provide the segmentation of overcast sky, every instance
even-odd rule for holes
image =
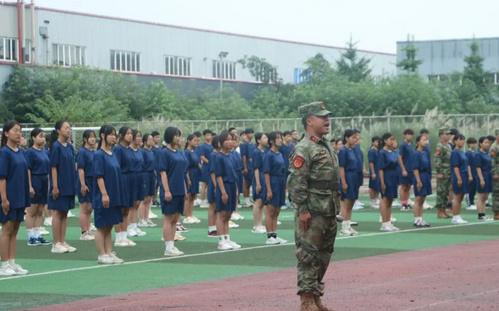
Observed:
[[[156,22],[243,34],[337,46],[343,46],[351,34],[360,49],[396,53],[395,41],[404,41],[409,33],[415,36],[416,40],[448,39],[478,37],[499,37],[497,18],[499,14],[499,0],[411,0],[221,0],[34,0],[40,6]]]

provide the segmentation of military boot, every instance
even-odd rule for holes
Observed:
[[[300,311],[320,311],[322,310],[318,308],[315,302],[314,295],[310,293],[305,293],[301,295],[301,302]]]
[[[445,208],[439,208],[438,211],[437,217],[441,219],[445,219],[452,218],[452,216],[448,215],[446,212]]]
[[[320,311],[335,311],[333,310],[328,308],[322,304],[321,297],[316,295],[317,296],[314,296],[316,306],[317,306]]]
[[[497,212],[494,212],[494,220],[499,220],[499,211],[495,211]]]

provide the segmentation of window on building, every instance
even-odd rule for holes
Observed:
[[[31,55],[32,49],[31,40],[26,40],[26,45],[24,51],[24,57],[23,59],[24,63],[31,63]]]
[[[136,52],[119,51],[113,50],[111,52],[111,70],[121,71],[126,72],[140,72],[141,66],[141,54]]]
[[[303,76],[305,69],[301,68],[295,68],[294,71],[294,83],[296,84],[300,84],[305,81],[307,81],[312,74],[313,73],[309,73],[308,76]]]
[[[53,65],[66,67],[79,66],[85,66],[87,62],[86,61],[86,47],[69,45],[59,44],[53,44]]]
[[[235,80],[236,78],[236,64],[235,62],[225,61],[220,62],[219,60],[213,60],[213,77],[215,78],[231,80]]]
[[[165,56],[165,74],[168,75],[187,76],[191,76],[191,60],[190,58],[174,56]]]
[[[5,38],[0,37],[0,61],[18,61],[18,41],[17,39]]]
[[[277,79],[277,73],[276,69],[269,70],[263,69],[261,69],[259,73],[256,76],[256,81],[260,82],[263,81],[267,81],[270,83],[275,83]]]

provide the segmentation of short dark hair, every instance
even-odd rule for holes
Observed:
[[[358,134],[354,131],[356,130],[349,129],[345,130],[343,137],[343,143],[346,144],[346,138],[348,138],[356,134]]]
[[[294,133],[298,131],[296,130],[291,130],[292,131],[290,131],[292,135]]]
[[[203,136],[204,136],[208,134],[213,134],[211,130],[209,129],[205,129],[203,132]]]
[[[459,134],[459,131],[456,129],[451,129],[450,132],[451,135],[455,135]]]
[[[180,132],[178,128],[174,127],[167,127],[164,133],[164,139],[165,143],[170,144],[173,142],[174,137],[180,135]]]
[[[477,142],[477,140],[473,137],[471,137],[467,139],[467,143],[468,145],[472,144],[476,144]]]
[[[291,135],[291,132],[289,131],[285,131],[281,134],[284,136]]]
[[[275,143],[276,139],[280,136],[282,139],[282,133],[277,131],[273,132],[272,132],[267,135],[268,136],[268,140],[269,148],[273,148],[272,147]]]
[[[217,150],[220,149],[219,140],[219,136],[215,135],[212,140],[211,144],[213,148]]]
[[[360,134],[361,133],[360,130],[356,129],[353,129],[353,133],[356,134]]]
[[[198,138],[202,136],[200,131],[194,131],[196,132],[192,133],[195,137],[199,137]]]
[[[233,130],[238,130],[234,127],[229,127],[228,131],[231,132]]]
[[[465,138],[466,137],[462,134],[459,133],[455,135],[453,139],[454,141],[454,142],[458,140],[464,140]]]
[[[151,131],[151,136],[155,137],[156,136],[160,136],[160,133],[157,131],[153,131],[152,133]]]
[[[255,135],[255,142],[257,145],[258,147],[259,142],[261,139],[263,135],[267,135],[265,133],[257,132]]]
[[[420,130],[420,132],[421,136],[423,134],[429,134],[430,133],[428,129],[424,128]]]
[[[414,135],[414,130],[413,130],[409,128],[407,129],[405,129],[403,133],[405,135]]]
[[[487,139],[492,142],[496,141],[496,140],[495,136],[491,135],[489,135],[488,134]]]
[[[253,134],[254,132],[255,131],[251,128],[249,128],[245,130],[245,133],[248,134]]]
[[[242,136],[244,134],[245,135],[246,133],[247,135],[246,130],[244,130],[240,132],[240,136]]]
[[[333,138],[329,141],[332,143],[335,143],[336,141],[337,140]]]
[[[227,131],[223,131],[219,136],[219,142],[220,148],[223,148],[223,144],[227,141],[229,136],[232,137],[230,133]]]

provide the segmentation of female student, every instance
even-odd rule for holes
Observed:
[[[97,231],[95,235],[95,242],[98,252],[98,263],[103,264],[121,264],[125,261],[119,258],[112,251],[112,230],[113,226],[123,222],[123,215],[121,209],[124,204],[123,199],[123,188],[121,170],[116,155],[112,152],[112,148],[116,143],[116,132],[113,126],[107,125],[103,125],[99,132],[99,140],[98,150],[93,157],[92,204],[94,211],[94,220]]]
[[[216,225],[217,221],[216,206],[216,183],[215,169],[216,163],[215,161],[216,155],[220,152],[219,137],[215,135],[212,139],[212,143],[213,151],[210,156],[210,169],[209,167],[210,178],[208,184],[208,191],[207,195],[209,204],[208,217],[208,237],[217,237],[217,229]]]
[[[391,133],[385,133],[381,138],[381,149],[379,153],[380,165],[380,179],[382,194],[382,198],[380,206],[382,221],[382,226],[380,230],[388,232],[394,231],[398,231],[400,230],[391,223],[392,206],[393,200],[397,198],[398,182],[398,152],[392,150],[396,147],[396,141],[394,137]]]
[[[476,168],[477,174],[476,190],[478,194],[476,205],[477,210],[478,214],[478,220],[483,221],[491,221],[492,219],[486,216],[486,202],[490,194],[493,190],[493,179],[491,163],[491,159],[488,153],[490,146],[490,140],[486,137],[480,137],[479,140],[479,150],[475,153],[473,158],[474,164]]]
[[[287,169],[282,155],[279,151],[279,149],[282,145],[282,137],[280,132],[273,132],[269,134],[268,141],[270,149],[266,155],[263,170],[265,177],[265,182],[267,191],[266,196],[265,223],[268,238],[266,244],[272,245],[279,244],[285,244],[287,241],[277,236],[277,222],[279,214],[280,214],[281,206],[285,205],[286,195],[286,173]]]
[[[466,210],[475,210],[477,209],[475,204],[476,188],[478,178],[476,168],[474,162],[474,156],[477,150],[476,148],[478,143],[476,139],[470,136],[467,140],[468,149],[466,153],[467,158],[470,165],[473,180],[470,184],[470,191],[467,196],[467,206]]]
[[[230,239],[229,232],[229,222],[233,211],[235,210],[237,189],[236,183],[237,177],[236,170],[234,162],[230,156],[229,152],[233,145],[232,136],[227,132],[222,132],[219,137],[219,142],[221,147],[221,151],[217,155],[215,159],[215,172],[217,184],[216,191],[217,224],[218,246],[218,250],[228,250],[241,248],[242,247]]]
[[[379,208],[379,193],[381,192],[381,188],[379,176],[379,154],[378,150],[380,137],[376,136],[372,138],[371,147],[368,152],[369,170],[369,192],[371,200],[371,207],[377,209]]]
[[[48,208],[53,211],[53,221],[52,225],[53,231],[53,242],[52,253],[62,253],[75,252],[76,249],[68,244],[65,240],[67,225],[68,210],[75,208],[76,184],[77,178],[75,164],[75,150],[68,140],[71,134],[71,128],[68,122],[62,120],[55,122],[55,129],[51,132],[50,159],[51,170]]]
[[[264,133],[255,133],[255,141],[257,145],[252,154],[250,155],[252,160],[252,171],[255,175],[252,179],[253,199],[254,200],[253,209],[254,227],[253,225],[252,233],[259,234],[266,233],[266,229],[262,224],[262,217],[265,200],[267,192],[263,170],[263,165],[265,161],[265,149],[268,144],[268,136]]]
[[[401,186],[400,188],[401,204],[401,211],[410,211],[411,208],[408,202],[410,195],[410,189],[413,181],[412,157],[413,153],[412,141],[414,133],[413,129],[407,129],[403,131],[404,136],[404,140],[400,146],[398,158],[399,170],[399,182]]]
[[[141,150],[143,160],[142,179],[144,183],[144,201],[142,201],[139,207],[139,213],[141,219],[138,224],[139,227],[154,227],[157,225],[150,220],[150,212],[153,198],[155,194],[156,190],[156,183],[157,179],[155,170],[156,168],[156,161],[154,149],[154,140],[152,134],[145,134],[142,138],[144,146]]]
[[[199,193],[199,188],[201,173],[201,171],[199,167],[200,163],[200,157],[196,154],[195,149],[199,145],[196,136],[191,133],[187,138],[184,150],[184,154],[188,163],[187,184],[187,198],[183,223],[188,224],[200,223],[199,219],[193,216],[194,201],[196,200]]]
[[[454,145],[454,148],[451,153],[451,179],[454,196],[452,210],[453,213],[452,224],[465,224],[468,222],[461,218],[460,214],[462,202],[465,194],[469,194],[469,182],[472,181],[472,176],[470,167],[466,155],[463,150],[463,147],[465,143],[465,138],[463,134],[456,134],[453,141]]]
[[[94,240],[95,237],[90,228],[92,209],[92,183],[93,185],[92,169],[93,157],[95,153],[94,149],[96,141],[95,133],[91,130],[86,130],[83,134],[83,148],[78,152],[77,159],[78,176],[77,183],[78,197],[80,204],[80,213],[79,217],[81,232],[80,240],[85,241]]]
[[[231,221],[244,220],[244,217],[238,213],[238,208],[240,207],[239,203],[240,193],[244,186],[244,182],[243,171],[244,171],[242,159],[240,152],[238,152],[240,145],[239,137],[235,134],[231,133],[233,140],[233,147],[230,153],[235,163],[236,169],[237,179],[236,183],[238,191],[237,195],[236,206],[236,210],[232,213],[230,225],[232,225],[231,228],[237,228],[240,226]]]
[[[138,226],[138,212],[141,202],[144,201],[144,194],[145,186],[143,178],[143,165],[144,161],[140,147],[142,143],[142,133],[137,130],[132,130],[132,141],[129,147],[132,155],[130,165],[131,163],[131,176],[130,176],[132,188],[129,204],[131,204],[132,208],[129,213],[128,220],[127,233],[129,237],[140,236],[145,236],[147,232],[143,232]]]
[[[426,136],[418,136],[416,139],[416,149],[412,157],[413,180],[413,184],[415,199],[413,207],[414,221],[413,225],[418,228],[429,227],[431,226],[423,220],[422,216],[424,203],[426,199],[426,197],[432,194],[431,171],[430,159],[427,154],[427,148],[428,140]]]
[[[28,176],[28,167],[24,155],[18,147],[22,134],[20,124],[15,121],[10,121],[5,123],[3,127],[0,148],[0,201],[2,210],[0,213],[0,222],[2,225],[0,236],[0,257],[2,262],[0,269],[0,276],[26,275],[28,272],[15,262],[17,242],[17,235],[22,221],[24,217],[25,208],[31,205],[30,190]]]
[[[187,162],[181,151],[177,149],[180,139],[180,131],[174,127],[169,127],[165,130],[164,137],[166,147],[162,150],[159,164],[159,168],[161,176],[162,184],[160,191],[161,206],[163,215],[163,237],[165,241],[165,256],[180,256],[184,254],[174,246],[174,242],[176,230],[176,225],[184,211],[185,197],[186,193],[185,174],[187,170]]]
[[[355,149],[357,141],[357,135],[354,130],[349,129],[345,131],[343,141],[344,146],[339,153],[339,161],[341,184],[341,194],[342,204],[341,213],[344,219],[342,225],[341,234],[344,236],[353,236],[358,235],[358,232],[351,227],[352,210],[355,202],[358,198],[358,179],[360,175],[358,171],[358,158]]]
[[[44,239],[41,235],[41,226],[44,207],[48,201],[48,186],[49,182],[48,177],[50,169],[50,161],[48,153],[44,151],[45,139],[45,133],[41,128],[36,128],[31,131],[30,146],[25,155],[27,164],[31,198],[31,206],[26,209],[25,225],[28,232],[28,246],[52,245],[52,242]]]

